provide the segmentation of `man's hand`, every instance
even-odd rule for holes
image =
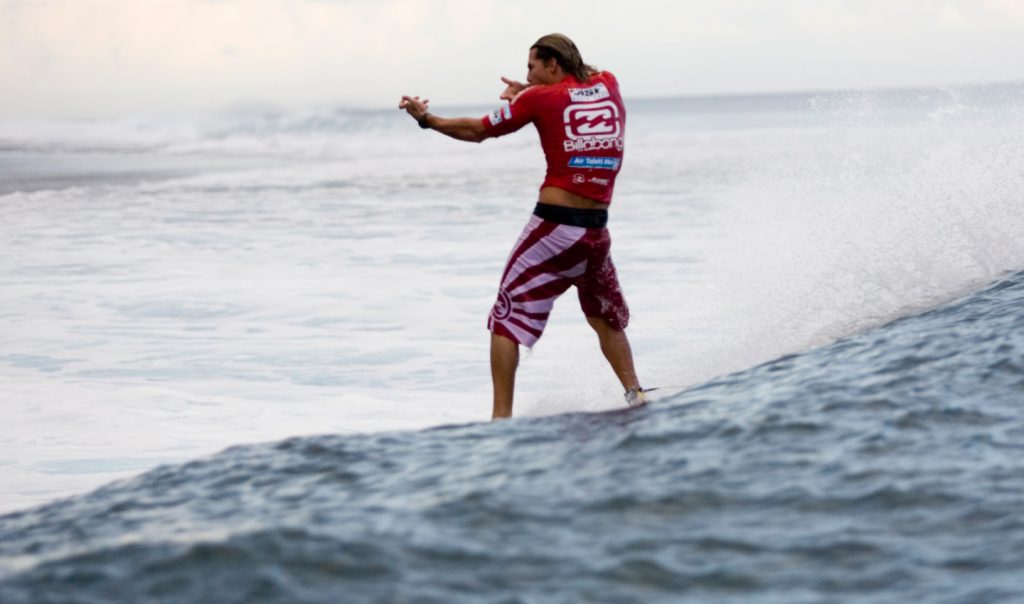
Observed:
[[[500,94],[499,99],[512,102],[524,90],[531,86],[528,84],[510,79],[503,76],[501,78],[502,82],[506,84],[506,89]]]
[[[425,99],[421,100],[419,96],[412,96],[403,95],[398,108],[407,112],[414,119],[418,121],[424,117],[428,112],[429,99]]]

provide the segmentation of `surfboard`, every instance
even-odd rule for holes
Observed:
[[[648,388],[644,390],[646,400],[645,404],[640,406],[630,408],[641,408],[653,403],[663,402],[672,398],[686,391],[687,387],[679,387],[667,386],[665,387],[656,387]]]

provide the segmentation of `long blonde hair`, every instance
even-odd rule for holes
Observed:
[[[573,41],[563,34],[555,33],[543,36],[532,46],[531,50],[535,49],[537,58],[543,61],[554,59],[564,72],[574,76],[577,80],[584,82],[599,71],[595,68],[583,62],[581,54]]]

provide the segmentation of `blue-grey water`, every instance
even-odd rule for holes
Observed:
[[[1024,413],[1024,274],[1016,274],[953,303],[823,347],[726,376],[646,408],[348,437],[327,435],[232,448],[214,457],[156,469],[82,496],[0,518],[0,602],[771,602],[1018,602],[1024,599]]]
[[[109,120],[0,122],[0,602],[822,602],[1024,602],[1024,319],[1024,85],[659,100],[629,100],[626,158],[612,209],[613,254],[633,313],[630,335],[643,383],[677,393],[639,410],[624,410],[620,390],[572,300],[561,301],[540,344],[522,360],[513,420],[491,424],[485,321],[508,250],[530,212],[544,166],[532,132],[473,147],[426,133],[397,110],[239,108],[211,115]],[[436,107],[441,114],[483,114],[487,108]]]

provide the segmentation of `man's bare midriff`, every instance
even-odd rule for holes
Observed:
[[[608,204],[578,195],[557,187],[549,186],[541,187],[539,201],[546,204],[582,209],[607,209]]]

